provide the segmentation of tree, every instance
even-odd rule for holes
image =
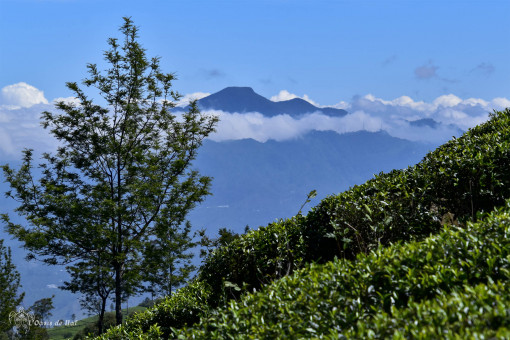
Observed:
[[[34,304],[28,309],[35,315],[36,319],[42,322],[46,321],[50,316],[52,316],[51,310],[54,309],[53,302],[54,294],[53,296],[49,298],[45,298],[35,301]]]
[[[97,325],[99,330],[99,334],[103,333],[104,323],[104,319],[107,301],[115,287],[114,280],[114,276],[108,265],[104,265],[108,263],[107,258],[101,258],[106,255],[103,250],[92,251],[88,259],[68,268],[71,275],[71,281],[65,283],[64,288],[76,293],[78,292],[83,294],[80,300],[81,307],[87,311],[91,315],[98,315],[98,321]]]
[[[0,239],[0,337],[1,337],[14,326],[10,321],[13,312],[16,312],[16,307],[19,306],[24,297],[24,293],[18,294],[18,290],[20,287],[20,275],[17,271],[14,264],[12,263],[11,250],[9,247],[4,247],[3,242],[5,240]]]
[[[190,236],[191,226],[188,221],[181,231],[175,228],[169,228],[164,235],[160,235],[147,245],[146,254],[144,261],[144,275],[149,284],[146,290],[154,296],[171,296],[173,289],[182,285],[196,268],[191,262],[193,254],[188,251],[196,245]]]
[[[188,212],[209,193],[211,179],[190,168],[204,139],[214,130],[218,117],[201,114],[195,102],[190,103],[189,110],[178,117],[170,111],[181,96],[171,89],[175,75],[161,72],[158,58],[148,59],[138,40],[138,29],[129,18],[124,18],[124,23],[120,28],[123,37],[121,42],[114,38],[108,40],[109,49],[103,54],[109,68],[101,72],[96,64],[87,64],[89,77],[83,81],[86,91],[73,82],[66,84],[80,103],[59,102],[56,106],[60,113],[43,112],[42,123],[61,143],[55,154],[44,153],[40,166],[41,176],[35,179],[32,150],[24,150],[23,162],[19,170],[14,170],[7,165],[3,166],[4,175],[12,190],[6,194],[20,202],[17,210],[28,222],[26,226],[13,223],[6,214],[2,216],[10,234],[23,242],[31,257],[39,259],[48,264],[65,264],[68,271],[86,271],[91,274],[99,252],[102,266],[112,275],[117,325],[122,322],[121,301],[126,292],[142,291],[144,278],[140,274],[145,251],[157,237],[184,224]],[[89,292],[90,287],[80,275],[74,275],[77,291]],[[96,104],[88,94],[96,89],[104,105]],[[71,289],[65,283],[63,289]]]

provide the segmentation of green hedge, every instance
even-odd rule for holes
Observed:
[[[239,296],[241,291],[257,289],[263,285],[288,274],[296,268],[301,268],[303,264],[303,256],[306,252],[306,246],[301,227],[304,220],[304,216],[298,215],[293,218],[272,223],[265,227],[250,231],[228,245],[215,249],[212,256],[207,259],[200,269],[199,279],[213,287],[213,300],[215,306],[231,298]]]
[[[205,283],[195,280],[186,286],[180,289],[170,297],[166,297],[164,301],[141,313],[136,314],[129,318],[122,326],[109,329],[109,330],[97,339],[140,339],[151,339],[161,337],[168,338],[173,336],[172,330],[169,326],[179,328],[188,325],[192,325],[200,320],[200,318],[209,310],[211,290]]]
[[[176,331],[181,339],[239,339],[314,338],[352,336],[358,338],[385,338],[393,336],[408,336],[434,334],[453,337],[457,335],[481,334],[493,336],[507,332],[510,325],[509,311],[505,301],[498,298],[498,294],[504,291],[508,292],[510,275],[510,199],[504,209],[500,209],[485,217],[481,222],[473,223],[469,222],[465,228],[449,226],[442,232],[423,241],[404,244],[396,244],[386,248],[379,248],[367,255],[360,254],[355,261],[339,259],[323,265],[311,264],[304,269],[274,282],[255,294],[247,294],[237,301],[231,300],[226,308],[214,311],[209,317],[204,317],[199,324]],[[473,301],[473,296],[483,289],[487,289],[486,294]],[[446,319],[440,322],[439,315],[449,315]],[[495,304],[485,306],[484,300]],[[465,321],[461,318],[465,315],[470,315]],[[436,315],[431,320],[427,315]]]
[[[442,339],[446,338],[465,339],[510,339],[510,293],[510,283],[507,281],[495,283],[489,279],[489,283],[472,286],[466,285],[454,290],[452,294],[439,294],[434,299],[417,302],[411,301],[406,308],[401,309],[393,308],[389,314],[384,312],[376,314],[368,321],[358,322],[355,328],[350,328],[345,334],[346,338],[368,339],[372,338],[413,339]]]

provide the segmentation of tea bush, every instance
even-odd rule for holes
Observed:
[[[202,318],[199,324],[176,331],[181,339],[252,339],[350,337],[360,338],[415,337],[438,334],[440,338],[446,336],[480,334],[488,335],[507,334],[510,326],[509,310],[507,306],[508,294],[510,274],[510,199],[504,208],[496,211],[476,223],[468,222],[466,227],[448,226],[442,232],[424,240],[378,248],[367,255],[359,254],[355,261],[340,259],[321,265],[313,263],[289,276],[276,281],[254,294],[246,294],[239,301],[230,300],[227,308],[214,311],[207,317]]]
[[[301,225],[304,219],[300,214],[292,218],[272,223],[265,227],[250,231],[226,246],[217,248],[211,256],[202,266],[199,274],[199,278],[213,287],[214,300],[216,305],[230,298],[239,296],[240,292],[245,289],[253,290],[278,278],[285,276],[295,269],[301,267],[306,250],[306,245],[302,233]]]
[[[112,328],[97,339],[140,339],[152,339],[160,336],[166,338],[173,336],[173,333],[170,327],[182,327],[196,323],[209,309],[211,292],[209,287],[203,282],[195,280],[172,295],[163,301],[141,313],[137,313],[127,320],[123,325]]]
[[[216,306],[225,297],[239,296],[231,287],[254,289],[310,262],[324,263],[337,257],[352,259],[359,253],[367,253],[381,245],[388,245],[394,242],[421,239],[439,231],[445,222],[463,223],[468,220],[473,220],[478,212],[488,211],[503,204],[505,198],[510,197],[510,119],[510,109],[492,114],[489,121],[468,131],[461,137],[450,141],[429,154],[417,165],[401,170],[395,170],[386,174],[382,173],[362,185],[356,186],[338,195],[325,198],[305,217],[298,215],[291,219],[274,223],[251,232],[228,245],[217,250],[209,257],[200,270],[200,278],[211,286],[215,296]],[[225,282],[231,283],[225,292]]]
[[[489,283],[472,286],[463,286],[446,295],[440,294],[433,299],[416,302],[411,301],[405,309],[392,308],[391,313],[384,312],[376,314],[367,322],[358,322],[355,328],[351,328],[345,334],[346,338],[368,339],[373,338],[412,339],[442,339],[446,338],[467,339],[506,339],[510,338],[510,308],[510,297],[508,293],[510,288],[508,281],[494,283],[489,279]]]
[[[153,336],[174,336],[173,330],[183,337],[212,338],[276,338],[280,337],[301,338],[344,335],[365,338],[377,334],[403,334],[420,337],[419,327],[406,324],[400,325],[392,316],[419,313],[436,299],[468,299],[469,292],[480,284],[495,292],[507,287],[508,269],[507,211],[493,214],[482,223],[471,223],[477,215],[504,204],[510,192],[510,109],[493,113],[488,122],[471,129],[459,138],[450,141],[429,154],[416,166],[379,175],[362,185],[356,186],[338,195],[325,198],[305,216],[299,214],[291,219],[278,221],[252,231],[213,251],[201,268],[195,282],[139,318],[109,332],[102,339],[128,338],[129,334],[145,336],[151,327]],[[500,334],[508,324],[507,317],[501,326],[490,326],[479,334]],[[473,324],[480,318],[484,323],[488,313],[474,314]],[[430,305],[440,313],[447,312],[446,306]],[[450,323],[439,331],[450,332]],[[230,307],[211,311],[226,303]],[[260,293],[250,294],[246,292],[261,289]],[[188,328],[200,319],[200,324]],[[444,225],[451,225],[440,233]],[[499,280],[504,288],[498,288]]]

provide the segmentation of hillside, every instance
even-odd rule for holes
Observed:
[[[203,318],[195,327],[185,327],[176,333],[182,339],[213,339],[244,338],[269,339],[338,338],[440,338],[456,336],[460,338],[510,337],[510,296],[507,292],[510,288],[510,199],[504,207],[485,217],[478,223],[468,223],[465,227],[449,226],[444,231],[421,242],[394,245],[387,248],[379,248],[367,255],[358,256],[354,261],[338,259],[323,265],[311,264],[291,275],[274,282],[255,294],[248,294]]]
[[[510,231],[510,109],[493,114],[488,122],[469,130],[461,137],[450,141],[429,154],[414,167],[380,174],[373,179],[341,194],[324,199],[305,216],[300,215],[254,230],[214,252],[203,265],[196,280],[153,309],[135,318],[123,327],[110,330],[102,339],[133,338],[137,336],[195,338],[334,338],[437,337],[503,337],[509,335],[508,293],[510,273],[510,244],[507,239]]]

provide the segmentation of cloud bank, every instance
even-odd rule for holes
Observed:
[[[491,100],[476,98],[463,99],[452,94],[444,95],[429,102],[417,101],[408,96],[387,100],[369,94],[364,96],[357,96],[348,101],[343,101],[331,106],[347,109],[348,115],[341,117],[333,117],[314,112],[294,118],[286,114],[268,118],[257,112],[247,113],[230,113],[219,111],[205,111],[205,113],[216,114],[220,119],[217,129],[209,138],[216,141],[243,139],[249,138],[262,142],[269,140],[281,141],[297,138],[311,131],[334,131],[338,133],[344,133],[364,130],[373,132],[383,130],[395,137],[416,141],[432,143],[437,145],[459,135],[468,129],[487,120],[489,112],[510,107],[510,100],[506,98],[495,98]],[[0,159],[19,159],[21,150],[25,148],[32,148],[39,152],[54,151],[58,143],[40,125],[40,117],[42,111],[54,111],[54,103],[58,101],[76,102],[76,98],[56,98],[50,103],[44,96],[43,92],[25,82],[4,87],[1,91],[0,102]],[[302,98],[317,106],[322,107],[307,96],[300,97],[284,89],[270,99],[275,101]],[[199,99],[210,94],[198,92],[183,97],[179,105],[187,105],[190,99]]]
[[[352,98],[350,102],[340,102],[333,107],[346,109],[349,113],[343,117],[331,117],[316,112],[298,117],[292,117],[288,115],[281,115],[274,117],[266,117],[259,113],[230,113],[212,110],[207,113],[219,115],[220,121],[216,133],[210,138],[216,141],[249,138],[262,142],[272,139],[278,141],[297,138],[312,130],[323,131],[334,131],[338,133],[353,132],[363,130],[375,132],[381,130],[387,131],[392,136],[409,140],[438,144],[442,143],[487,120],[490,112],[510,107],[510,101],[506,98],[495,98],[489,101],[477,98],[463,99],[452,94],[441,96],[430,102],[416,101],[407,95],[391,100],[385,100],[369,94],[362,97],[358,96]],[[309,99],[308,97],[300,97],[285,90],[270,99],[274,101],[296,98]],[[315,101],[308,100],[318,106]]]

